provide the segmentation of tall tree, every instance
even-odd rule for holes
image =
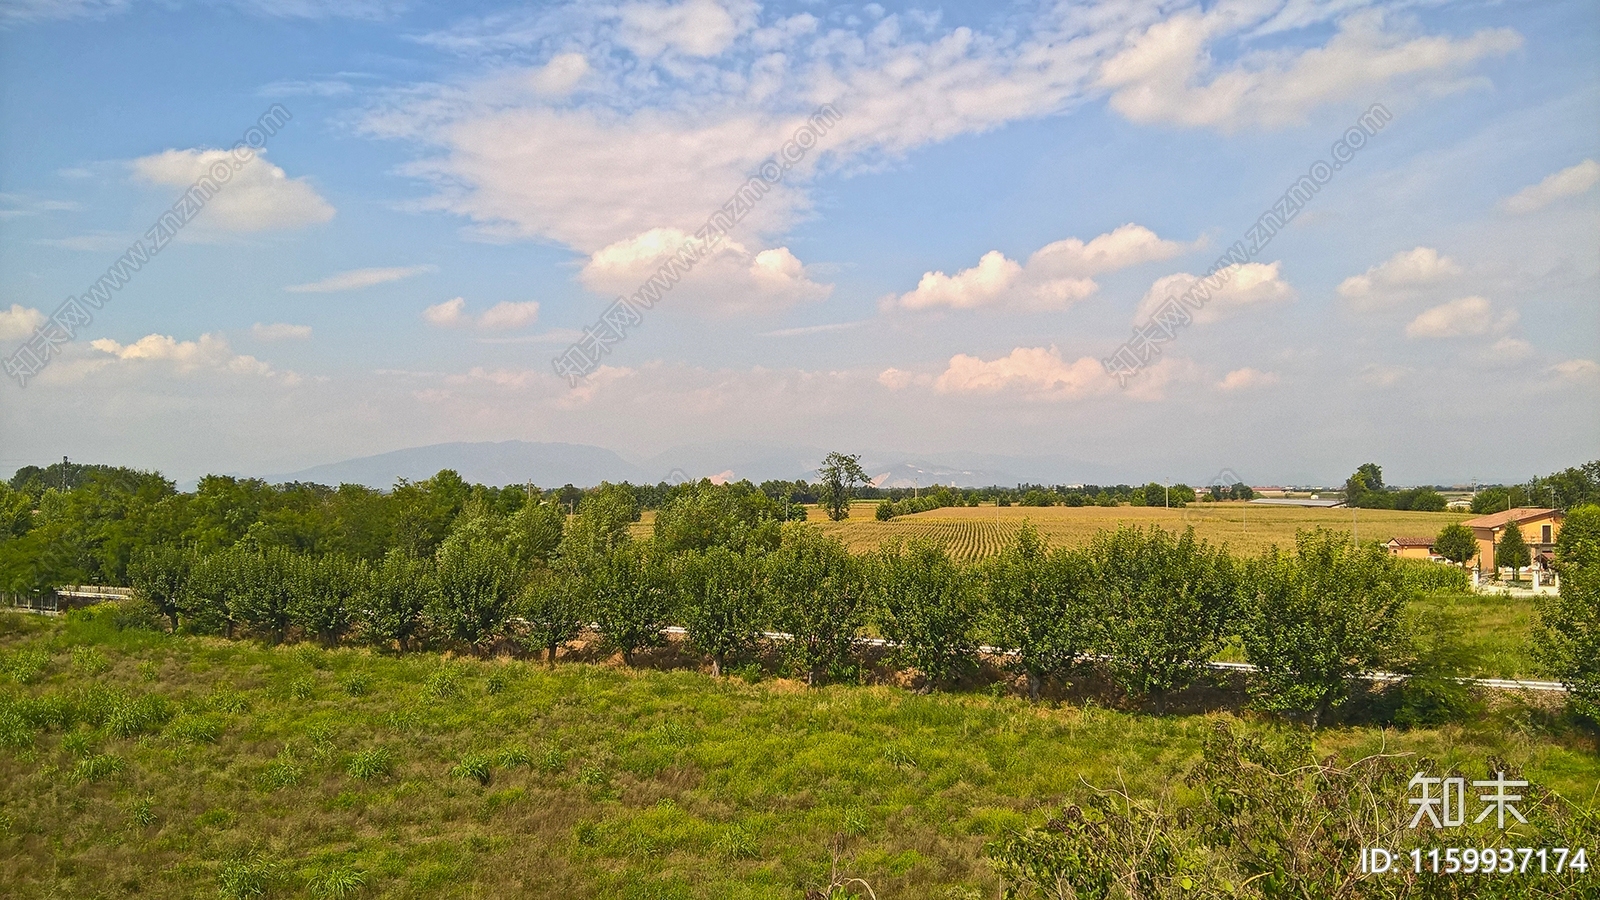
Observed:
[[[1251,678],[1256,703],[1269,710],[1307,718],[1314,729],[1349,698],[1356,675],[1386,663],[1397,646],[1401,614],[1409,595],[1398,560],[1376,543],[1353,547],[1345,535],[1321,529],[1300,532],[1293,556],[1273,549],[1249,566],[1240,633],[1248,660],[1257,667]]]
[[[1558,597],[1542,599],[1539,606],[1540,625],[1534,639],[1548,668],[1568,687],[1570,704],[1578,713],[1600,722],[1600,506],[1590,504],[1578,507],[1570,511],[1557,541],[1556,566],[1561,579]]]
[[[777,629],[792,636],[782,647],[792,666],[804,674],[809,685],[819,684],[829,671],[849,662],[862,626],[864,585],[858,562],[841,543],[801,524],[785,527],[779,548],[765,558],[764,585]]]
[[[1009,546],[984,565],[987,626],[1001,646],[1016,653],[1007,663],[1017,673],[1026,677],[1031,698],[1038,701],[1044,681],[1071,673],[1090,644],[1089,624],[1082,595],[1087,563],[1080,551],[1065,549],[1049,551],[1034,527],[1026,522]]]
[[[836,451],[828,454],[818,471],[820,480],[818,492],[819,500],[826,509],[831,520],[839,521],[848,517],[856,486],[869,484],[870,480],[860,466],[859,455],[847,455]]]
[[[1518,524],[1511,520],[1506,526],[1496,546],[1494,555],[1496,568],[1509,567],[1513,569],[1513,581],[1518,580],[1520,569],[1529,566],[1531,562],[1531,553]]]
[[[1463,565],[1478,552],[1478,543],[1472,529],[1459,523],[1452,523],[1441,529],[1434,542],[1434,550],[1446,559],[1458,565]]]

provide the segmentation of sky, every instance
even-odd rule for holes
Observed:
[[[638,460],[679,445],[739,441],[860,451],[1067,457],[1122,473],[1127,480],[1204,480],[1224,468],[1253,483],[1338,483],[1361,462],[1378,461],[1391,484],[1517,481],[1600,457],[1600,15],[1593,2],[1178,2],[870,4],[712,0],[437,5],[379,0],[0,0],[0,361],[0,471],[60,458],[153,468],[184,481],[207,472],[270,473],[443,441],[526,440],[596,444]],[[690,269],[648,308],[631,306],[625,338],[600,346],[584,335],[710,220],[721,223]],[[131,247],[148,258],[93,305],[82,299]],[[28,377],[16,373],[29,343],[49,361]]]

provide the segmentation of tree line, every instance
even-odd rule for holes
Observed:
[[[744,518],[731,493],[708,488],[681,495],[662,509],[649,538],[631,536],[632,504],[623,490],[599,491],[571,517],[553,503],[526,504],[510,516],[479,508],[457,520],[432,554],[394,547],[376,561],[241,543],[218,551],[162,545],[139,552],[129,569],[136,596],[173,629],[195,633],[366,644],[396,652],[450,648],[483,654],[512,645],[555,662],[560,651],[585,634],[632,665],[640,652],[666,643],[668,626],[682,626],[687,647],[707,660],[716,675],[775,656],[786,670],[812,684],[858,676],[867,662],[869,634],[887,638],[892,662],[920,673],[925,690],[953,686],[975,672],[981,644],[1006,650],[995,661],[1026,681],[1030,693],[1091,673],[1161,710],[1167,698],[1195,682],[1226,643],[1235,637],[1256,670],[1248,686],[1255,705],[1317,725],[1360,693],[1357,676],[1372,669],[1417,670],[1422,658],[1404,613],[1411,598],[1461,570],[1397,560],[1376,543],[1353,546],[1342,532],[1304,532],[1294,547],[1241,558],[1186,533],[1128,527],[1100,533],[1084,548],[1048,548],[1033,528],[1023,527],[1003,553],[978,564],[961,564],[932,542],[889,543],[861,557],[810,526]],[[1590,624],[1553,629],[1554,658],[1582,660],[1593,651],[1593,617],[1576,600],[1568,612]],[[1592,548],[1566,551],[1576,560],[1600,556]],[[1581,577],[1567,582],[1592,592],[1594,586]],[[1447,695],[1448,677],[1429,684]],[[1553,607],[1547,621],[1565,622]]]

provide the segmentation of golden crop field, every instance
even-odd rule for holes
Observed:
[[[884,539],[926,537],[943,544],[957,557],[974,560],[997,553],[1025,521],[1030,522],[1052,546],[1083,546],[1098,531],[1129,524],[1144,527],[1153,524],[1176,531],[1192,525],[1198,537],[1214,543],[1224,543],[1237,552],[1256,553],[1275,543],[1286,547],[1293,544],[1297,530],[1321,526],[1350,533],[1353,525],[1361,540],[1434,535],[1445,525],[1468,518],[1466,513],[1442,512],[1438,513],[1261,506],[1240,502],[1193,504],[1185,508],[1119,507],[957,507],[940,509],[880,522],[873,517],[876,503],[854,503],[850,519],[832,523],[820,509],[811,510],[810,523],[844,541],[855,552],[875,550]]]

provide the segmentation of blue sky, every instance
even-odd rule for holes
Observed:
[[[1600,425],[1600,15],[1590,3],[1173,3],[870,5],[643,0],[542,4],[0,2],[0,355],[10,357],[70,295],[82,294],[265,110],[280,103],[293,117],[28,385],[0,382],[0,469],[60,456],[154,467],[184,479],[206,471],[279,472],[337,459],[444,441],[513,439],[594,443],[640,458],[680,444],[740,440],[881,451],[1072,456],[1140,478],[1202,479],[1225,466],[1258,483],[1334,481],[1371,459],[1395,482],[1520,479],[1595,457]],[[825,102],[843,118],[576,389],[550,363],[620,294],[628,294]],[[1156,305],[1193,282],[1376,102],[1394,116],[1142,371],[1120,386],[1102,364]]]

